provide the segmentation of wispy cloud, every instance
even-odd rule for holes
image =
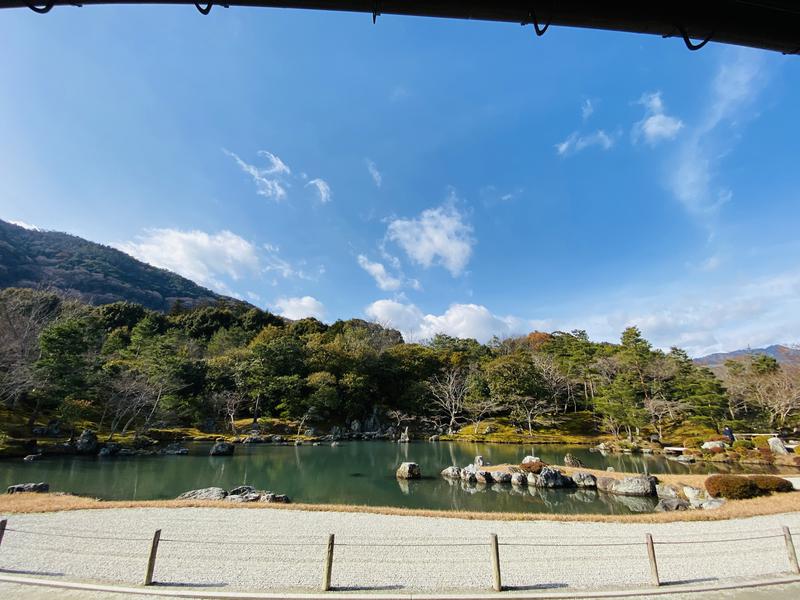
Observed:
[[[591,117],[595,110],[592,101],[586,98],[581,106],[581,117],[584,122],[588,120]]]
[[[678,201],[693,215],[706,219],[715,215],[724,204],[731,200],[734,191],[719,181],[719,168],[723,157],[731,151],[736,129],[753,114],[747,110],[765,86],[768,78],[765,71],[763,55],[754,51],[738,49],[728,52],[725,62],[720,65],[711,85],[709,100],[698,122],[688,130],[676,155],[667,166],[668,171],[667,184]]]
[[[599,129],[594,132],[583,136],[576,131],[572,133],[563,141],[555,145],[556,151],[559,156],[567,156],[572,155],[592,146],[596,146],[604,150],[608,150],[614,146],[614,137],[602,129]]]
[[[374,182],[379,189],[382,185],[383,178],[381,173],[378,169],[374,161],[370,159],[366,159],[366,164],[368,171]]]
[[[359,266],[371,276],[372,276],[380,290],[388,291],[394,291],[399,289],[403,283],[402,279],[394,276],[390,274],[382,263],[370,261],[365,255],[361,254],[357,258]]]
[[[645,116],[632,127],[632,139],[635,143],[642,138],[652,147],[662,141],[674,139],[684,126],[683,122],[677,118],[666,114],[661,92],[644,93],[638,102],[645,107]]]
[[[8,222],[12,224],[23,228],[32,231],[43,231],[39,227],[20,220],[9,220]]]
[[[241,170],[250,176],[256,185],[257,194],[280,201],[286,198],[287,194],[286,188],[289,184],[283,178],[291,174],[289,167],[277,156],[265,150],[258,151],[258,155],[266,159],[267,167],[260,167],[247,163],[236,154],[223,148],[224,153],[235,160]]]
[[[277,299],[272,306],[277,312],[277,313],[287,318],[295,320],[309,317],[313,317],[321,320],[324,318],[326,310],[322,302],[311,296],[304,296],[302,297],[285,297]]]
[[[331,189],[328,183],[324,180],[320,178],[314,178],[309,181],[305,186],[311,186],[315,187],[318,193],[320,201],[324,204],[330,202],[332,198],[332,194]]]
[[[271,244],[264,244],[263,247],[264,252],[261,258],[264,273],[271,273],[279,276],[285,279],[300,279],[310,281],[317,281],[321,275],[325,273],[325,268],[321,265],[309,272],[306,268],[306,261],[301,261],[296,265],[286,259],[281,257],[279,247]]]
[[[454,197],[441,206],[424,210],[418,217],[410,219],[396,219],[391,221],[387,229],[387,238],[400,246],[412,261],[426,268],[436,265],[444,266],[455,278],[463,272],[470,259],[475,241],[472,235],[473,229],[456,207]]]

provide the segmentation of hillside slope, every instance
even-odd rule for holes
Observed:
[[[737,350],[725,353],[716,353],[701,357],[694,360],[695,364],[711,367],[723,365],[726,360],[743,358],[749,355],[765,354],[774,358],[780,363],[785,364],[796,364],[800,363],[800,349],[778,344],[774,344],[764,348]]]
[[[190,280],[169,271],[151,266],[113,248],[60,232],[31,230],[0,220],[0,288],[14,287],[55,289],[92,304],[102,304],[123,300],[139,303],[151,309],[166,311],[178,300],[188,307],[200,304],[215,303],[220,300],[231,300],[196,284]]]

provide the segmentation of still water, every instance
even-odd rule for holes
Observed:
[[[234,457],[212,457],[208,455],[210,444],[188,444],[190,455],[110,458],[52,457],[29,463],[18,460],[0,462],[0,483],[3,487],[16,483],[46,481],[53,490],[106,499],[171,499],[188,490],[213,486],[229,489],[244,484],[289,495],[293,502],[404,507],[408,508],[483,511],[620,514],[651,511],[655,504],[652,499],[620,497],[586,490],[563,490],[515,489],[508,485],[495,485],[488,488],[470,487],[442,479],[438,472],[450,465],[464,466],[480,454],[493,464],[519,463],[525,455],[534,454],[549,463],[562,464],[564,453],[570,452],[592,468],[604,469],[609,466],[618,471],[661,473],[714,472],[734,468],[710,463],[688,466],[656,456],[634,455],[603,455],[589,452],[585,447],[558,445],[527,446],[462,443],[428,443],[350,442],[337,446],[309,446],[237,445]],[[418,462],[424,477],[418,481],[398,481],[393,474],[402,461]]]

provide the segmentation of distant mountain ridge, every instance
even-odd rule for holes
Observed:
[[[204,304],[215,304],[220,301],[241,302],[215,293],[175,273],[146,264],[116,249],[65,233],[30,229],[0,220],[0,288],[15,287],[59,290],[65,294],[95,305],[124,300],[134,302],[155,310],[168,311],[176,301],[188,307]]]
[[[710,367],[723,365],[727,360],[744,358],[749,355],[758,354],[762,354],[770,356],[776,359],[779,363],[786,364],[800,364],[800,348],[794,348],[779,344],[774,344],[764,348],[750,349],[742,349],[724,353],[716,353],[701,357],[693,360],[697,364]]]

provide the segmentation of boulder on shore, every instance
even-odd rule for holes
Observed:
[[[192,490],[186,492],[177,497],[178,500],[223,500],[228,496],[228,492],[221,488],[217,487],[211,487]]]
[[[701,446],[701,450],[712,451],[716,450],[723,451],[726,449],[726,444],[722,441],[718,441],[708,441],[704,442]]]
[[[657,481],[655,477],[642,475],[640,476],[626,477],[622,479],[618,479],[607,477],[601,477],[597,479],[597,490],[604,491],[610,493],[629,496],[656,496],[656,489]]]
[[[564,465],[569,467],[578,468],[585,468],[585,464],[576,457],[570,453],[566,453],[564,457]]]
[[[98,438],[94,431],[85,428],[75,442],[75,449],[78,454],[95,454],[98,449]]]
[[[689,502],[678,498],[661,498],[655,507],[655,511],[660,512],[683,511],[689,510],[691,508]]]
[[[573,473],[572,478],[574,482],[578,487],[585,488],[597,488],[597,478],[590,473],[580,471]]]
[[[575,485],[574,480],[570,477],[566,476],[557,469],[553,467],[545,466],[536,477],[534,485],[537,487],[546,488],[556,488],[571,487]],[[529,477],[528,481],[530,484],[531,478]]]
[[[785,455],[789,453],[782,440],[776,437],[768,438],[769,449],[775,454],[781,455]]]
[[[528,455],[523,458],[521,465],[538,462],[540,461],[540,459],[532,455]]]
[[[210,456],[230,456],[234,454],[234,450],[235,448],[233,444],[226,442],[216,442],[212,448],[210,452]]]
[[[511,475],[511,481],[512,485],[517,486],[527,486],[528,482],[527,475],[521,472],[516,472]]]
[[[40,482],[38,483],[27,483],[11,485],[7,489],[7,494],[22,493],[45,493],[49,492],[49,483]]]
[[[413,462],[403,462],[398,468],[396,472],[396,477],[400,479],[417,479],[421,478],[421,470],[418,464]]]
[[[494,482],[499,483],[511,483],[512,479],[512,474],[507,472],[501,471],[492,471],[491,476]]]

